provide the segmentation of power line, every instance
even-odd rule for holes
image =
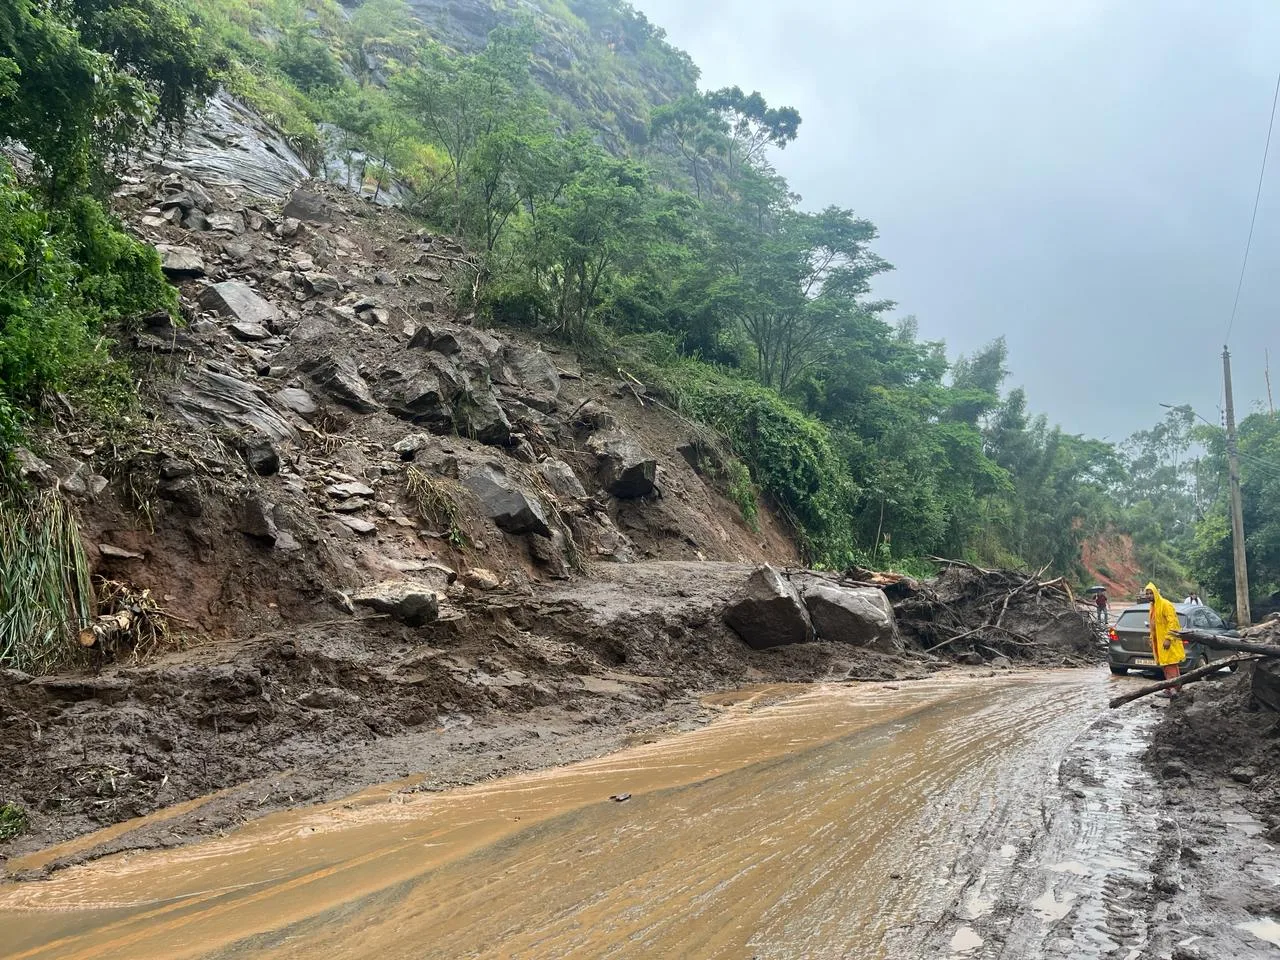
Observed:
[[[1267,136],[1255,198],[1249,231],[1236,293],[1224,343],[1229,343],[1231,334],[1236,317],[1248,263],[1267,163],[1274,124],[1277,104],[1280,99],[1280,73],[1278,73]]]

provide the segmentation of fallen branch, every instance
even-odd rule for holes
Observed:
[[[1190,682],[1194,682],[1232,665],[1255,661],[1262,658],[1255,656],[1243,656],[1234,658],[1216,661],[1210,664],[1185,673],[1175,680],[1166,680],[1143,687],[1133,692],[1112,699],[1109,704],[1110,709],[1114,709],[1154,693]]]
[[[1262,657],[1280,657],[1280,646],[1254,643],[1223,637],[1219,635],[1193,630],[1176,631],[1178,636],[1211,648],[1229,650],[1234,652],[1247,653]]]
[[[967,561],[950,559],[934,556],[929,556],[924,559],[945,566],[956,566],[966,568],[974,571],[985,576],[990,576],[998,572],[981,568]]]

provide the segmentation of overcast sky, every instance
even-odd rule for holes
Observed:
[[[1280,59],[1280,3],[1267,0],[632,0],[702,67],[704,87],[737,84],[802,112],[800,138],[776,160],[808,208],[838,203],[877,223],[877,251],[897,267],[876,290],[919,318],[922,336],[947,340],[950,354],[973,350],[1002,333],[1009,339],[1011,384],[1026,386],[1032,406],[1069,430],[1117,440],[1163,415],[1157,404],[1187,402],[1215,422],[1221,405],[1221,351],[1239,273]],[[1265,403],[1263,351],[1271,348],[1280,381],[1280,129],[1275,138],[1239,314],[1231,338],[1239,416]]]

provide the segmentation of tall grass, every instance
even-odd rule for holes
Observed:
[[[64,500],[52,492],[24,498],[13,495],[0,496],[0,667],[12,667],[34,674],[49,673],[72,662],[80,653],[75,634],[92,618],[93,594],[87,562],[75,516]]]

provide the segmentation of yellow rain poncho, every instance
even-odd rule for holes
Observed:
[[[1153,583],[1148,583],[1146,587],[1153,597],[1148,616],[1153,653],[1157,664],[1161,666],[1179,664],[1184,660],[1185,652],[1182,640],[1173,633],[1181,628],[1174,605],[1162,596]],[[1170,644],[1166,650],[1165,644],[1167,640]]]

